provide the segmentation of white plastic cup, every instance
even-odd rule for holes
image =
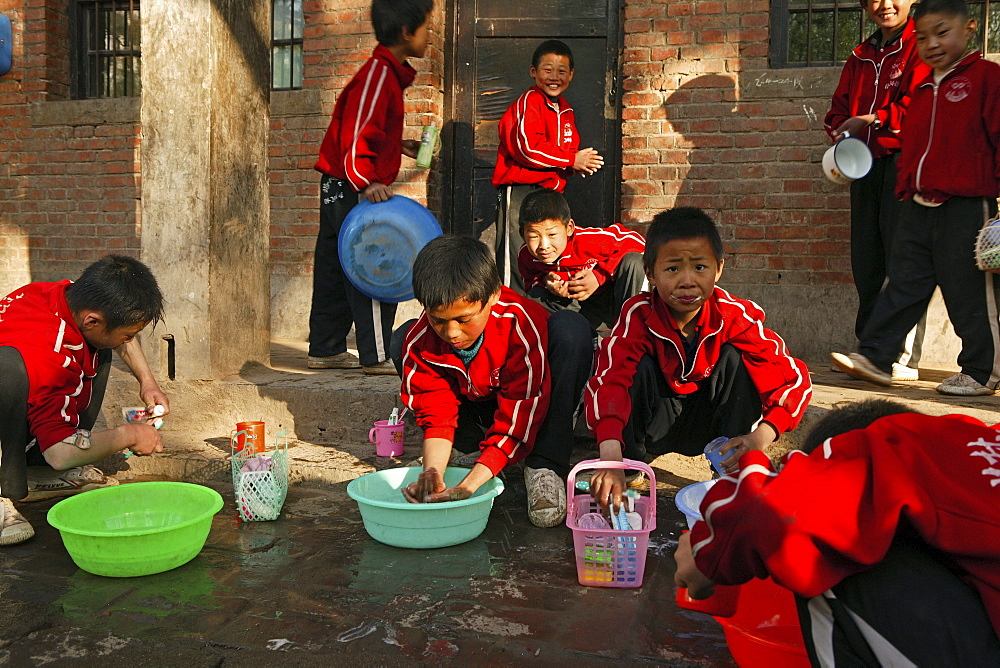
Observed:
[[[729,440],[727,437],[718,437],[705,446],[704,453],[714,469],[718,472],[720,476],[726,475],[723,469],[722,461],[730,455],[723,456],[720,451],[722,446]]]
[[[822,162],[824,173],[833,183],[846,184],[866,176],[872,168],[873,160],[871,152],[865,143],[861,140],[844,133],[844,137],[828,148],[824,154]]]

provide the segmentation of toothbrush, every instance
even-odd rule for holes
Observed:
[[[642,530],[642,519],[639,513],[635,512],[635,501],[639,496],[638,491],[631,489],[626,491],[625,496],[627,500],[628,506],[627,520],[631,530]]]

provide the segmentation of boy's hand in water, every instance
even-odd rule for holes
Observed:
[[[430,502],[432,497],[446,491],[446,487],[441,474],[439,473],[437,469],[432,467],[427,469],[420,474],[416,482],[411,483],[402,489],[402,492],[407,501],[411,503],[419,503]]]
[[[592,148],[586,148],[578,151],[575,156],[573,169],[578,172],[589,175],[593,174],[604,165],[604,159]]]

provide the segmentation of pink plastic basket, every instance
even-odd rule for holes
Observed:
[[[573,533],[579,584],[587,586],[633,588],[642,585],[649,536],[655,525],[656,502],[655,498],[656,482],[652,469],[643,462],[627,459],[622,462],[603,461],[595,459],[581,462],[574,467],[567,478],[567,525]],[[636,500],[635,509],[642,519],[642,530],[582,529],[577,526],[577,519],[585,514],[600,511],[600,505],[587,493],[577,493],[575,486],[576,475],[580,470],[623,469],[642,470],[650,481],[650,494]]]

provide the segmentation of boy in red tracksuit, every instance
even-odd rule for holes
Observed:
[[[1000,436],[997,428],[963,415],[931,416],[909,412],[907,406],[886,400],[871,400],[836,409],[817,425],[800,450],[786,455],[779,473],[763,453],[751,452],[742,457],[739,476],[719,479],[701,503],[703,519],[682,537],[677,552],[677,583],[696,599],[712,595],[714,583],[733,585],[770,575],[777,583],[810,600],[799,602],[803,634],[815,665],[1000,665]]]
[[[854,376],[886,387],[892,383],[890,368],[899,353],[904,337],[925,311],[936,287],[940,287],[955,332],[963,341],[958,363],[962,371],[944,380],[936,389],[943,394],[961,396],[992,395],[1000,379],[1000,344],[997,340],[999,286],[996,275],[979,270],[975,263],[975,241],[983,224],[996,215],[1000,181],[1000,67],[968,48],[976,26],[963,0],[924,0],[913,10],[920,58],[934,70],[916,86],[903,127],[904,141],[898,164],[897,196],[904,201],[903,217],[892,252],[887,285],[880,294],[871,317],[861,337],[858,354],[831,353],[831,363]]]
[[[763,325],[764,313],[756,303],[734,297],[716,286],[724,265],[722,242],[714,222],[699,208],[679,208],[657,213],[647,232],[644,264],[651,289],[627,301],[609,337],[600,342],[594,374],[583,394],[588,426],[597,439],[601,460],[645,459],[647,454],[675,452],[690,456],[700,455],[708,442],[721,435],[730,438],[722,450],[726,472],[735,472],[740,454],[760,449],[800,423],[813,390],[805,364],[789,354],[781,338]],[[591,494],[601,503],[619,505],[626,478],[620,469],[595,472],[590,484]]]
[[[387,349],[395,318],[396,304],[378,302],[357,290],[343,274],[337,241],[344,220],[362,196],[373,202],[384,202],[393,196],[391,186],[399,172],[402,153],[415,158],[420,142],[402,139],[404,119],[403,90],[413,82],[416,72],[405,60],[410,57],[423,57],[428,41],[428,23],[434,0],[374,0],[370,11],[379,46],[338,97],[328,129],[324,137],[315,169],[321,172],[320,227],[316,243],[313,288],[309,325],[308,367],[313,369],[358,368],[359,360],[365,374],[395,374]],[[360,360],[347,351],[347,339],[353,324]]]
[[[874,159],[871,171],[866,176],[851,183],[851,267],[859,302],[854,333],[860,338],[885,279],[889,253],[898,223],[901,205],[895,196],[896,161],[901,144],[900,131],[914,80],[921,80],[930,69],[918,58],[913,23],[909,16],[911,0],[860,0],[861,5],[878,28],[870,37],[855,48],[845,64],[824,123],[825,129],[832,140],[836,141],[847,135],[863,140],[871,151]],[[898,381],[917,380],[917,365],[924,326],[922,319],[893,368],[893,378]]]
[[[425,310],[422,316],[403,325],[393,335],[392,356],[402,378],[401,396],[424,431],[423,458],[424,473],[403,492],[410,502],[436,502],[466,498],[509,464],[524,460],[530,520],[538,526],[555,526],[565,518],[565,484],[549,469],[537,470],[531,458],[569,441],[572,447],[572,414],[590,370],[593,348],[590,327],[580,314],[566,311],[549,317],[542,307],[502,286],[488,247],[473,238],[445,235],[429,242],[419,253],[413,267],[413,291]],[[454,448],[463,453],[478,453],[470,472],[458,485],[446,489],[442,476]]]
[[[575,173],[592,174],[603,165],[603,158],[592,148],[579,149],[579,137],[576,129],[573,110],[563,96],[573,78],[574,64],[572,52],[566,44],[558,40],[547,40],[538,46],[533,55],[530,74],[536,83],[508,108],[500,120],[498,152],[492,183],[499,191],[496,231],[496,256],[502,282],[524,295],[524,289],[517,271],[517,258],[521,243],[519,232],[518,213],[523,199],[533,189],[543,187],[563,192],[568,177]]]
[[[541,304],[550,312],[565,309],[580,311],[596,329],[603,324],[612,325],[617,318],[625,301],[647,288],[641,258],[646,244],[642,236],[617,224],[604,228],[577,227],[571,217],[568,203],[562,193],[547,189],[537,189],[528,194],[522,204],[520,214],[520,232],[524,242],[518,257],[518,267],[527,295]]]
[[[126,450],[144,456],[164,449],[158,432],[150,423],[131,423],[91,432],[98,417],[111,365],[111,349],[115,349],[139,383],[139,393],[145,407],[163,406],[163,415],[169,414],[169,402],[150,371],[136,335],[149,324],[162,319],[163,299],[149,267],[130,257],[109,255],[87,267],[77,281],[28,283],[0,300],[0,538],[0,546],[19,543],[35,534],[31,526],[13,506],[13,500],[41,500],[119,484],[91,464]]]

